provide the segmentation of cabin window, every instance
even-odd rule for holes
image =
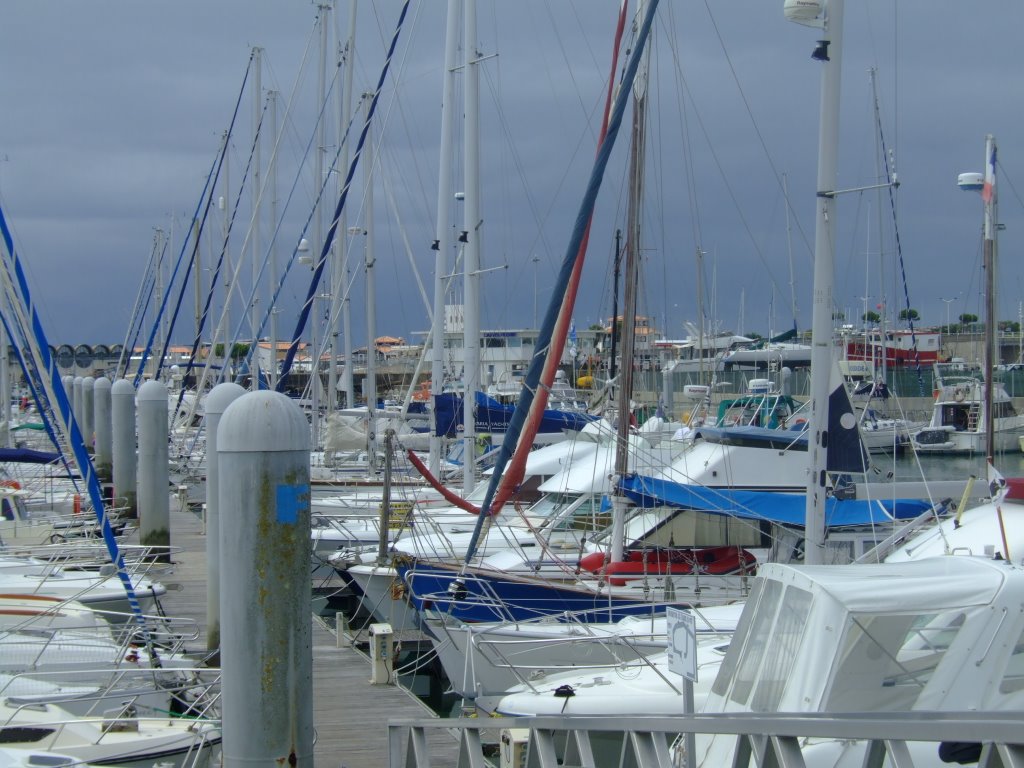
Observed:
[[[756,690],[751,706],[751,710],[757,712],[775,711],[778,707],[797,658],[812,601],[810,592],[790,586],[786,592],[777,617],[771,639],[771,651],[764,660]]]
[[[740,650],[745,644],[753,618],[760,613],[762,588],[765,583],[763,579],[755,579],[747,600],[747,605],[734,633],[732,641],[720,666],[719,671],[712,686],[712,692],[719,696],[724,696],[727,692],[735,673]]]
[[[737,669],[736,676],[730,695],[731,700],[740,705],[746,705],[755,682],[760,664],[764,658],[774,619],[777,613],[783,589],[781,582],[769,581],[766,585],[756,613],[751,622],[750,634],[743,650],[743,657]]]
[[[860,616],[855,614],[848,617],[838,658],[839,663],[824,701],[824,710],[833,712],[866,711],[905,711],[912,707],[963,625],[965,617],[961,611],[940,613]]]

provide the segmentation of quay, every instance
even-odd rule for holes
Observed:
[[[368,658],[349,643],[339,643],[337,635],[311,608],[312,634],[314,717],[316,733],[314,760],[316,765],[350,768],[380,768],[388,763],[388,721],[395,718],[421,721],[432,714],[426,706],[406,690],[396,685],[371,685]],[[159,578],[169,590],[160,600],[166,614],[193,620],[200,631],[195,650],[206,651],[206,581],[207,567],[203,524],[200,517],[184,508],[176,496],[171,499],[171,527],[172,563]],[[435,765],[456,765],[459,742],[445,728],[431,730],[427,744]]]

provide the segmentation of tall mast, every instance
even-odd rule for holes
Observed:
[[[354,388],[352,368],[351,302],[346,287],[348,256],[347,223],[347,207],[342,209],[338,230],[341,236],[334,239],[334,261],[332,267],[332,297],[336,303],[341,296],[342,354],[345,362],[342,370],[340,388],[345,394],[345,407],[354,407]],[[351,0],[347,41],[341,57],[344,65],[343,86],[340,96],[340,115],[339,140],[344,142],[340,157],[340,169],[347,169],[349,162],[349,140],[345,135],[351,121],[357,2]],[[336,370],[338,357],[336,320],[332,320],[331,386],[331,402],[336,404],[338,384]],[[339,194],[344,183],[344,176],[339,174]]]
[[[315,295],[312,299],[313,312],[310,322],[310,367],[311,439],[313,451],[319,450],[320,410],[320,391],[322,384],[320,378],[320,353],[316,330],[320,319],[316,310],[318,300]],[[331,7],[329,3],[321,3],[318,8],[320,17],[320,42],[317,98],[318,113],[326,100],[326,58],[328,39],[328,17]],[[314,189],[319,191],[323,185],[324,173],[324,155],[326,148],[325,120],[321,119],[318,124],[314,174],[315,178]],[[323,249],[323,200],[316,207],[314,224],[313,269],[317,268],[316,259],[320,259]]]
[[[261,255],[260,240],[260,202],[262,194],[261,181],[261,133],[260,128],[262,95],[261,76],[262,48],[254,47],[252,52],[254,64],[253,105],[253,128],[254,134],[252,204],[253,208],[251,240],[251,270],[252,280],[250,312],[250,326],[252,330],[252,352],[250,359],[251,390],[259,390],[259,372],[260,368],[259,345],[257,330],[260,324],[258,310],[258,296],[257,289]]]
[[[271,306],[270,311],[270,366],[269,385],[271,389],[276,389],[278,374],[277,346],[278,338],[277,311]],[[271,212],[270,219],[276,228],[278,218],[277,161],[275,152],[271,162],[270,171]],[[277,113],[278,95],[277,90],[269,90],[268,96],[270,119],[270,125],[273,138],[273,146],[277,147],[278,131],[278,117]],[[271,245],[270,261],[271,273],[271,285],[277,286],[278,282],[277,242],[275,237]]]
[[[472,491],[476,481],[475,450],[475,395],[480,386],[480,322],[479,318],[480,244],[479,157],[479,66],[476,48],[477,29],[475,0],[470,0],[464,7],[465,105],[464,226],[465,245],[464,256],[464,357],[463,466],[464,470],[463,489],[466,496]]]
[[[619,483],[629,471],[630,405],[633,388],[633,363],[637,306],[637,291],[642,220],[641,216],[645,154],[647,77],[647,48],[633,86],[633,110],[629,178],[629,196],[627,216],[625,277],[623,305],[621,386],[618,391],[618,418],[615,471]],[[623,557],[625,511],[629,501],[620,492],[613,497],[613,526],[610,562],[621,562]],[[634,24],[638,25],[644,13],[645,3],[640,3]]]
[[[808,477],[805,528],[805,564],[818,564],[824,562],[824,542],[827,475],[828,403],[832,364],[831,314],[833,310],[834,254],[836,210],[837,162],[839,130],[843,7],[844,0],[828,0],[822,36],[814,55],[822,64],[816,210],[811,366],[811,411],[808,442],[810,473]]]
[[[376,440],[376,409],[377,401],[376,378],[377,369],[376,346],[375,263],[373,205],[373,169],[376,157],[373,150],[372,129],[368,129],[366,146],[369,151],[364,167],[365,171],[365,225],[363,229],[365,256],[367,349],[366,377],[364,383],[364,390],[368,415],[368,429],[369,443],[367,452],[370,472],[375,468]],[[367,124],[369,127],[369,112],[372,102],[373,93],[364,93],[363,99],[367,114]]]
[[[435,248],[434,287],[431,346],[432,350],[431,377],[431,391],[432,403],[436,403],[436,397],[443,392],[445,335],[445,294],[448,253],[451,247],[450,207],[453,193],[452,184],[454,89],[457,50],[458,46],[458,20],[461,0],[448,0],[443,89],[442,94],[440,152],[438,183],[438,200]],[[431,407],[432,428],[430,440],[429,469],[436,478],[440,473],[441,439],[436,430],[436,411]]]
[[[985,365],[984,391],[986,444],[986,454],[989,465],[994,461],[994,428],[993,383],[994,371],[997,360],[995,342],[996,336],[995,285],[996,239],[998,227],[997,222],[997,198],[995,186],[996,146],[993,135],[989,134],[986,138],[985,157],[985,178],[982,193],[984,204],[984,225],[983,254],[986,284]]]

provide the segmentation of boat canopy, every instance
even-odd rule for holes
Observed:
[[[718,489],[677,483],[663,479],[634,474],[621,480],[620,488],[635,505],[642,507],[666,506],[722,514],[744,519],[762,520],[785,525],[804,526],[806,507],[806,494]],[[894,520],[911,519],[930,509],[931,503],[921,500],[841,500],[831,496],[826,502],[826,526],[831,528],[842,527],[891,524]]]

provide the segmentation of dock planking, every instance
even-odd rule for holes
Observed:
[[[355,648],[337,642],[336,633],[311,612],[313,671],[313,706],[316,737],[314,764],[352,768],[377,768],[387,764],[388,735],[386,726],[389,720],[421,719],[434,714],[410,693],[394,685],[370,685],[370,666],[365,655]],[[206,651],[206,539],[201,518],[183,508],[172,498],[171,527],[172,563],[159,578],[169,589],[161,601],[167,615],[195,621],[199,636],[189,644],[190,650]],[[441,729],[429,739],[431,755],[438,765],[454,765],[458,760],[458,746],[454,737]]]

